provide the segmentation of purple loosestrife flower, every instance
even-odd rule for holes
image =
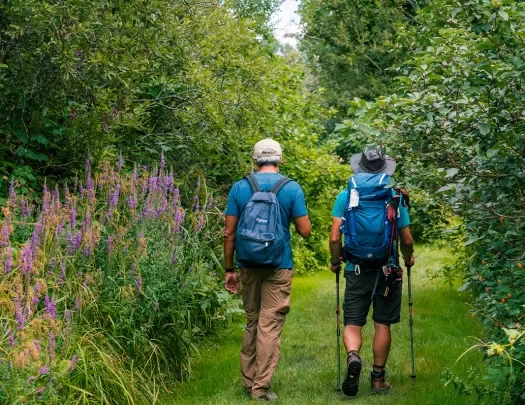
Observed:
[[[63,285],[66,275],[66,267],[62,262],[60,265],[60,273],[57,282],[57,284],[59,287]]]
[[[166,163],[165,160],[164,152],[162,152],[161,155],[160,164],[160,168],[163,169],[164,169]]]
[[[71,229],[74,229],[76,224],[76,220],[77,212],[76,207],[72,207],[70,212],[69,221],[69,222]]]
[[[120,154],[117,165],[117,171],[120,172],[122,168],[123,164],[123,159],[122,154]]]
[[[39,293],[41,291],[41,287],[40,282],[37,282],[35,286],[34,287],[34,291],[35,293]]]
[[[114,237],[111,234],[107,239],[106,241],[107,245],[107,253],[110,254],[112,250]]]
[[[86,160],[85,163],[85,171],[87,172],[91,172],[91,156],[89,152]]]
[[[61,222],[57,224],[56,231],[56,236],[60,236],[62,233],[65,226],[64,222]]]
[[[213,208],[213,205],[215,200],[214,200],[213,196],[210,196],[210,198],[207,205],[207,210],[211,210],[209,209]]]
[[[112,194],[110,202],[110,206],[113,207],[117,207],[119,201],[120,185],[121,184],[117,184],[113,193]]]
[[[49,355],[51,360],[53,360],[55,356],[56,343],[55,339],[55,335],[52,333],[50,333],[49,336],[48,346],[49,350]]]
[[[158,179],[156,176],[152,176],[149,180],[149,192],[151,193],[155,193],[159,191],[158,188]]]
[[[154,306],[153,308],[154,312],[158,312],[159,305],[158,301],[154,301]]]
[[[52,299],[51,299],[46,295],[44,300],[45,306],[45,310],[46,314],[50,316],[53,319],[55,319],[57,315],[56,304],[56,300]]]
[[[26,220],[29,215],[30,214],[29,209],[27,202],[23,199],[22,199],[20,203],[21,215],[23,220]]]
[[[130,277],[134,277],[135,273],[136,273],[137,265],[136,263],[133,263],[131,264]]]
[[[126,201],[129,208],[134,209],[137,207],[138,203],[136,193],[134,189],[128,197]]]
[[[83,232],[86,233],[90,229],[91,225],[91,214],[88,208],[83,224]]]
[[[173,196],[172,203],[173,207],[177,206],[179,202],[180,198],[180,192],[178,188],[175,188],[174,193],[173,191]]]
[[[23,248],[21,255],[20,262],[20,272],[24,275],[26,275],[30,273],[32,269],[33,263],[33,256],[31,246],[27,245]]]
[[[175,265],[178,261],[178,257],[177,252],[174,252],[173,256],[172,254],[172,264],[174,264]]]
[[[75,299],[75,308],[76,310],[80,310],[81,308],[81,302],[80,297],[77,296]]]
[[[15,190],[14,184],[14,180],[13,178],[10,182],[9,193],[8,201],[10,205],[15,206],[17,201],[17,196]]]
[[[41,375],[49,374],[49,370],[50,371],[46,366],[41,366],[39,370],[38,369],[38,374]]]
[[[136,289],[140,291],[142,286],[142,279],[140,275],[141,274],[139,274],[136,281]]]
[[[60,197],[59,192],[58,185],[56,185],[52,192],[52,198],[53,206],[54,206],[60,202]]]
[[[73,355],[70,360],[70,364],[68,368],[67,372],[70,373],[73,371],[78,360],[78,356],[77,355]]]
[[[14,347],[16,343],[14,336],[14,335],[11,329],[9,329],[7,333],[8,339],[8,343],[10,348]]]
[[[131,182],[132,186],[136,186],[137,185],[138,177],[138,170],[136,165],[135,164],[131,179]]]
[[[31,383],[36,380],[36,377],[34,376],[30,376],[28,379],[28,383]]]
[[[20,330],[24,328],[25,321],[23,312],[22,311],[20,298],[17,295],[14,299],[15,309],[15,316],[17,323],[17,329],[19,329]]]
[[[32,301],[33,307],[37,307],[40,301],[39,297],[35,295],[34,297],[33,295]]]

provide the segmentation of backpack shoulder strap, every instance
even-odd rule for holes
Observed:
[[[276,195],[277,195],[282,188],[288,183],[293,180],[287,177],[284,177],[278,181],[270,191],[271,192]]]
[[[250,185],[252,190],[252,193],[258,192],[262,191],[261,190],[255,177],[252,173],[251,175],[245,176],[244,179],[246,179]]]

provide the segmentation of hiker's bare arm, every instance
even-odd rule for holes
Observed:
[[[311,224],[308,215],[304,215],[306,216],[302,216],[294,218],[293,220],[295,224],[295,228],[298,233],[304,238],[308,238],[311,234]]]
[[[343,218],[333,217],[332,226],[330,236],[329,245],[331,256],[331,263],[335,263],[339,262],[342,255],[341,226],[343,222]]]
[[[416,262],[413,255],[414,251],[414,241],[408,226],[400,228],[399,233],[401,241],[400,246],[401,251],[405,264],[411,266]]]
[[[235,233],[239,217],[235,216],[227,215],[225,217],[224,242],[224,246],[225,268],[234,268],[234,251]]]

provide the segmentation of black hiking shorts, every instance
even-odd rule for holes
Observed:
[[[373,314],[372,319],[379,324],[390,325],[400,322],[400,316],[402,292],[402,282],[394,283],[390,287],[386,298],[384,294],[387,286],[387,282],[381,268],[377,269],[365,269],[361,268],[360,274],[356,274],[355,271],[345,271],[346,286],[343,306],[344,314],[344,325],[365,326],[371,303],[373,306]],[[373,299],[371,296],[378,274],[380,271],[377,287]]]

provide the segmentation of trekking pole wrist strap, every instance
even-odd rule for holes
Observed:
[[[226,268],[225,271],[227,273],[233,273],[235,272],[235,268],[233,267],[228,267],[230,268]]]

